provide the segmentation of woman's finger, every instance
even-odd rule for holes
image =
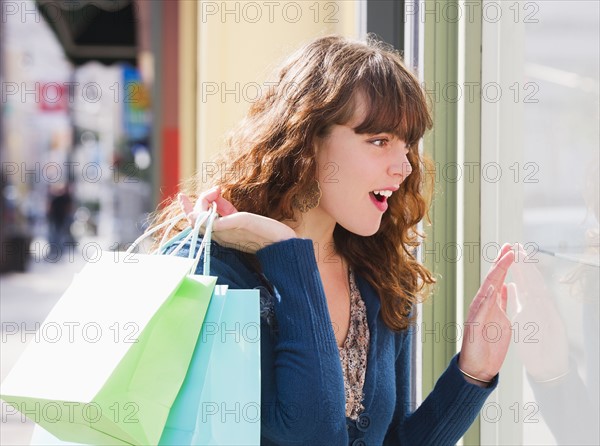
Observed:
[[[489,285],[493,285],[497,290],[501,290],[501,286],[504,281],[507,274],[510,266],[513,262],[515,257],[514,251],[510,250],[502,256],[497,262],[497,263],[492,266],[485,279],[482,286],[482,289],[488,289]]]
[[[515,250],[516,258],[520,261],[525,261],[525,262],[531,257],[527,252],[524,247],[524,246],[519,243],[515,243]],[[535,254],[535,250],[532,254],[532,255]]]
[[[512,249],[513,249],[513,246],[512,245],[508,243],[504,243],[499,252],[497,257],[496,258],[493,263],[497,263],[506,253]]]
[[[478,293],[474,300],[472,304],[472,319],[477,319],[477,316],[486,308],[486,304],[491,300],[494,295],[495,291],[494,286],[490,285],[484,292]]]
[[[215,186],[201,194],[198,201],[196,205],[195,211],[200,212],[206,211],[214,201],[217,205],[217,213],[222,216],[229,215],[238,212],[234,205],[227,200],[221,196],[221,190],[219,186]]]
[[[216,199],[217,207],[217,211],[221,216],[225,216],[233,214],[238,212],[234,205],[224,198],[220,196]]]
[[[178,196],[178,201],[180,205],[180,207],[185,214],[190,224],[193,225],[194,223],[194,219],[192,218],[193,210],[194,212],[194,207],[191,201],[187,195],[180,193]]]
[[[220,187],[216,186],[212,188],[200,194],[200,195],[194,207],[194,211],[199,213],[208,210],[212,202],[216,201],[220,196]]]
[[[193,206],[188,196],[182,193],[181,193],[179,194],[178,195],[178,201],[179,203],[181,208],[186,215],[190,213],[193,209]]]

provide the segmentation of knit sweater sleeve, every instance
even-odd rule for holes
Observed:
[[[348,445],[345,413],[343,377],[339,361],[339,353],[331,323],[326,300],[311,240],[295,238],[273,244],[259,250],[256,254],[265,276],[275,287],[275,300],[274,309],[278,325],[278,334],[273,345],[273,368],[268,368],[262,373],[273,373],[272,385],[263,389],[261,436],[277,444],[313,444]]]
[[[410,370],[413,329],[409,329],[408,335],[404,335],[401,349],[396,362],[396,380],[397,402],[394,418],[386,436],[384,444],[389,445],[411,445],[415,444],[432,445],[455,445],[468,429],[476,417],[488,396],[496,387],[498,383],[498,374],[488,388],[482,388],[467,382],[458,367],[459,354],[455,355],[447,368],[437,381],[433,390],[416,410],[411,412],[408,402],[403,400],[402,395],[410,395]]]

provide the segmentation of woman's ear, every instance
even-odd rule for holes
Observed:
[[[320,150],[321,142],[319,137],[315,137],[314,141],[313,142],[313,152],[316,157],[319,154]]]
[[[319,154],[329,134],[329,130],[327,129],[322,132],[319,132],[313,139],[313,152],[315,155]]]

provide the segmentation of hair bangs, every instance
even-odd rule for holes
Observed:
[[[432,127],[432,121],[423,92],[416,78],[408,73],[392,61],[383,59],[378,61],[367,68],[357,87],[365,101],[364,120],[354,127],[354,132],[361,134],[391,133],[405,142],[409,147],[417,144],[427,129]]]

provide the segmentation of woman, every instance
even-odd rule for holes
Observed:
[[[510,324],[505,314],[506,290],[503,281],[514,255],[506,244],[470,308],[461,353],[455,357],[421,406],[413,412],[410,397],[414,307],[434,281],[430,272],[413,257],[420,240],[416,226],[427,214],[424,167],[417,144],[432,122],[423,92],[416,78],[402,65],[400,56],[379,44],[357,42],[333,35],[314,40],[292,55],[278,72],[275,85],[253,104],[243,123],[227,142],[231,150],[224,154],[227,176],[214,176],[214,187],[198,195],[199,185],[195,183],[163,212],[158,222],[184,210],[191,219],[215,201],[220,218],[214,222],[210,273],[232,288],[261,288],[261,347],[262,375],[261,428],[262,444],[303,444],[318,445],[377,444],[412,445],[453,444],[462,436],[497,383],[497,376],[510,341]],[[486,343],[482,331],[489,322],[500,324],[502,337]]]

